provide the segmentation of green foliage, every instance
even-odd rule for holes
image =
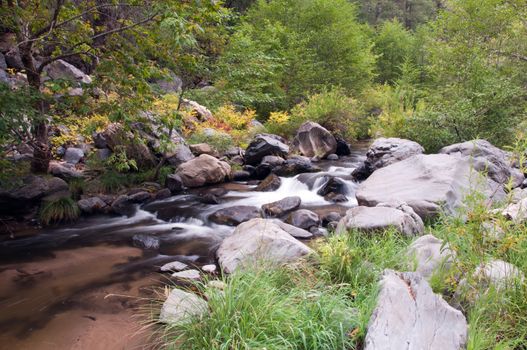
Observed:
[[[62,197],[62,198],[51,200],[44,203],[40,211],[40,222],[44,225],[49,225],[53,223],[65,222],[69,222],[73,221],[79,217],[80,211],[76,203],[72,198],[68,197]]]
[[[123,173],[128,172],[133,170],[137,171],[138,169],[137,162],[133,159],[129,159],[127,155],[125,149],[112,153],[105,162],[106,166],[119,172]]]
[[[26,88],[21,88],[13,91],[7,84],[0,82],[0,145],[14,141],[23,142],[27,140],[31,134],[31,124],[37,119],[37,115],[33,107],[36,100],[36,95],[30,90]]]
[[[321,0],[277,0],[271,2],[259,1],[248,11],[244,20],[232,38],[220,63],[218,87],[228,92],[232,101],[243,106],[255,108],[260,115],[268,115],[271,111],[284,110],[296,104],[309,93],[319,92],[332,86],[338,85],[350,91],[359,91],[368,84],[373,72],[374,57],[371,52],[371,43],[363,26],[357,23],[355,7],[346,0],[325,1]]]
[[[352,340],[346,335],[350,325],[349,316],[352,312],[346,299],[345,290],[338,286],[329,286],[315,276],[315,270],[310,268],[285,267],[277,269],[258,269],[234,273],[225,280],[226,286],[223,291],[211,288],[201,287],[200,291],[207,295],[210,312],[202,319],[178,326],[168,326],[167,349],[275,349],[339,349],[352,348]]]
[[[85,182],[84,178],[73,178],[68,181],[69,191],[71,192],[73,199],[74,199],[78,200],[83,193],[86,185]]]
[[[442,6],[443,0],[417,0],[413,1],[397,0],[356,0],[360,10],[360,18],[375,26],[381,25],[385,21],[389,21],[395,19],[404,24],[407,29],[415,29],[418,25],[426,22],[435,16],[436,12]]]
[[[191,135],[188,140],[189,144],[207,143],[219,152],[223,152],[234,146],[232,137],[228,134],[220,131],[216,131],[212,133],[208,133],[201,130],[199,130]]]

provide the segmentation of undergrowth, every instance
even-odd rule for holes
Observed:
[[[40,222],[44,225],[49,225],[55,223],[70,221],[73,221],[79,217],[80,211],[76,203],[72,198],[68,197],[64,197],[58,199],[52,200],[43,204],[40,213]]]

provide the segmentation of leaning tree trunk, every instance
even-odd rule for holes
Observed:
[[[47,121],[45,117],[45,102],[40,96],[41,76],[34,63],[32,48],[31,44],[27,45],[21,45],[20,50],[21,58],[25,68],[29,85],[32,91],[37,97],[34,107],[37,113],[37,116],[33,122],[33,139],[30,145],[34,148],[34,153],[31,165],[32,172],[37,173],[47,173],[51,156],[48,140],[48,128]]]

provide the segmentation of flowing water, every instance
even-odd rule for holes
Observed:
[[[228,191],[220,204],[205,204],[199,199],[212,188],[203,188],[138,207],[131,217],[99,216],[84,218],[75,224],[43,230],[34,235],[0,241],[0,349],[140,349],[153,342],[142,325],[141,309],[144,304],[143,299],[155,299],[154,287],[160,288],[167,279],[156,271],[166,262],[177,260],[198,266],[214,262],[214,252],[224,237],[233,232],[233,227],[213,224],[206,218],[218,209],[238,205],[259,206],[291,196],[299,196],[302,200],[302,207],[318,212],[337,211],[344,213],[348,207],[356,205],[354,193],[356,185],[350,178],[351,171],[364,159],[365,148],[361,145],[349,156],[336,161],[317,162],[324,172],[300,175],[290,178],[282,178],[282,185],[274,192],[258,192],[244,182],[220,185]],[[316,193],[327,181],[329,176],[336,176],[346,181],[348,202],[335,204],[326,201]],[[158,238],[160,248],[153,250],[139,249],[133,245],[136,235]]]

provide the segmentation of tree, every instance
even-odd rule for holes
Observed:
[[[233,101],[244,106],[256,108],[259,113],[265,115],[278,108],[290,108],[312,93],[320,92],[331,86],[340,86],[351,91],[359,91],[371,81],[375,59],[371,51],[371,43],[365,27],[356,21],[356,8],[347,0],[275,0],[271,2],[260,0],[251,7],[228,45],[224,56],[220,60],[220,68],[218,76],[218,85],[230,94]]]
[[[419,25],[425,23],[435,16],[436,12],[442,5],[442,0],[357,0],[360,10],[360,18],[375,26],[381,25],[384,21],[396,19],[409,29],[414,29]]]
[[[32,126],[32,137],[30,141],[35,151],[32,167],[35,172],[46,172],[50,157],[48,141],[48,122],[45,116],[50,107],[43,95],[43,75],[46,67],[58,60],[80,60],[88,63],[92,70],[97,66],[101,66],[101,71],[107,73],[105,81],[101,81],[101,85],[110,88],[120,87],[123,95],[141,93],[148,94],[146,80],[157,66],[156,60],[169,61],[168,56],[172,55],[170,61],[190,47],[196,47],[196,32],[205,32],[199,23],[212,13],[221,11],[221,6],[214,2],[166,0],[161,2],[132,0],[128,1],[96,0],[77,1],[71,0],[34,0],[22,1],[9,0],[1,2],[0,17],[3,30],[15,34],[15,44],[20,56],[33,96],[40,96],[33,105],[38,115]],[[153,53],[155,44],[171,51],[148,56],[148,53]],[[130,106],[138,108],[143,98],[131,101]],[[133,80],[129,78],[131,73],[137,73]],[[182,58],[192,56],[181,54]],[[142,68],[139,63],[147,63]],[[125,73],[121,77],[117,73]]]

